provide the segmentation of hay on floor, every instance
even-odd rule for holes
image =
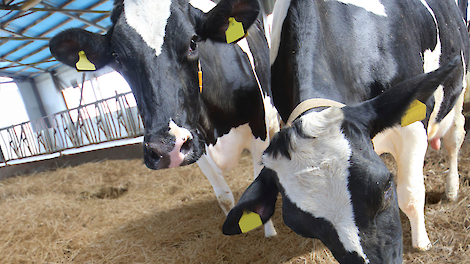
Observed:
[[[335,263],[331,253],[317,240],[299,237],[283,224],[279,202],[273,219],[279,236],[267,239],[261,228],[239,236],[225,236],[220,232],[225,217],[216,200],[212,188],[196,165],[159,171],[149,170],[142,164],[142,160],[114,161],[109,160],[97,163],[89,163],[74,167],[60,168],[52,171],[7,179],[0,182],[0,263],[66,263],[70,262],[85,263]],[[426,224],[430,238],[434,245],[429,252],[416,252],[412,250],[408,220],[402,215],[404,235],[404,263],[469,263],[470,225],[470,174],[469,146],[462,151],[460,160],[461,190],[458,201],[451,204],[444,199],[444,185],[447,166],[444,152],[429,151],[425,168],[427,193]],[[226,178],[237,200],[252,180],[252,164],[250,154],[244,154],[237,169],[229,173]]]

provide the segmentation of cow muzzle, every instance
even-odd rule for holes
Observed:
[[[170,130],[161,137],[149,136],[154,140],[145,140],[144,147],[144,160],[147,167],[157,170],[159,169],[170,168],[186,165],[194,162],[202,155],[201,146],[198,145],[197,135],[193,135],[188,129],[177,126],[172,120],[169,125]]]

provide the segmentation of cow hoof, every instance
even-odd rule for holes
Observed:
[[[415,249],[419,251],[428,251],[432,246],[433,245],[429,242],[427,243],[423,243],[423,245],[422,246],[418,245],[419,246],[414,246]]]
[[[266,222],[264,226],[265,230],[265,236],[266,238],[273,237],[277,235],[277,233],[273,225],[272,220],[268,220],[270,221]]]
[[[458,182],[453,184],[452,184],[448,182],[446,184],[446,197],[448,200],[449,201],[454,202],[456,201],[458,196],[459,184]],[[457,179],[459,178],[457,177],[456,177]]]
[[[274,228],[272,231],[271,229],[268,233],[265,229],[265,237],[268,238],[273,237],[277,235],[277,232]]]
[[[458,196],[458,192],[448,192],[450,193],[446,193],[446,196],[449,201],[454,202],[456,201]]]

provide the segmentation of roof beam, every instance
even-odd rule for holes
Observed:
[[[52,13],[50,13],[35,21],[32,25],[29,25],[20,31],[17,31],[22,34],[23,33],[30,28],[40,22],[41,22],[46,19],[52,15]],[[31,40],[21,45],[16,48],[5,54],[3,54],[3,57],[6,57],[15,52],[28,45],[32,43],[33,41]],[[53,30],[57,29],[58,27],[62,26],[62,24],[70,22],[73,19],[69,18],[62,23],[58,24],[52,29],[50,29],[39,36],[39,37],[43,37]],[[71,4],[73,1],[69,1],[69,2],[63,4],[58,7],[62,8],[67,6]],[[13,18],[8,21],[9,22],[16,18]]]
[[[76,15],[70,14],[66,12],[57,11],[60,13],[64,15],[69,17],[86,24],[90,26],[92,26],[101,30],[107,31],[107,29],[101,26],[87,20],[80,17]],[[46,3],[42,3],[44,6],[49,7],[53,7],[53,6]]]
[[[21,75],[15,72],[1,71],[0,72],[0,76],[4,77],[19,78],[21,79],[30,77],[30,74],[26,75]]]
[[[50,33],[63,26],[63,24],[75,20],[79,21],[86,24],[80,28],[86,28],[90,26],[97,28],[103,33],[108,31],[108,29],[97,24],[98,22],[108,18],[110,11],[103,11],[97,10],[95,11],[91,10],[106,2],[108,0],[99,0],[84,10],[68,9],[63,8],[74,2],[69,0],[58,7],[48,3],[45,0],[42,4],[44,8],[37,9],[33,8],[28,10],[26,13],[20,10],[18,5],[13,7],[8,5],[8,9],[17,9],[21,15],[12,19],[12,20],[16,19],[33,10],[47,12],[37,20],[29,25],[20,30],[11,31],[7,29],[4,29],[5,23],[0,26],[0,32],[4,32],[10,35],[9,37],[0,37],[0,45],[1,45],[8,41],[16,40],[26,41],[22,45],[7,53],[0,57],[0,61],[8,62],[8,66],[0,68],[0,75],[6,75],[16,77],[29,77],[49,72],[52,69],[56,68],[59,64],[52,65],[44,69],[36,66],[39,64],[55,61],[53,57],[50,56],[38,62],[25,64],[20,62],[48,48],[47,42],[43,47],[31,53],[14,61],[6,59],[4,58],[37,40],[48,41]],[[27,32],[32,27],[38,24],[52,15],[58,12],[68,17],[67,19],[39,35],[29,37],[23,34],[23,32]],[[92,21],[84,19],[78,16],[83,13],[97,13],[102,15]],[[6,5],[9,0],[3,0],[0,4],[0,9]],[[7,69],[15,68],[16,67],[24,67],[13,72]],[[33,68],[36,72],[23,72]],[[71,12],[72,14],[66,13]]]
[[[19,36],[17,37],[0,37],[0,40],[27,40],[31,41],[36,40],[43,40],[47,41],[51,39],[48,37],[29,37],[23,36]]]
[[[56,12],[51,12],[44,16],[39,19],[38,19],[31,24],[24,28],[18,31],[18,33],[23,33],[25,32],[32,27],[43,21],[49,17]],[[68,18],[60,24],[56,25],[53,29],[53,30],[49,30],[40,35],[39,37],[43,37],[49,33],[61,26],[73,20],[72,18]],[[87,7],[88,11],[106,2],[108,0],[101,0]],[[63,9],[67,6],[71,4],[73,2],[69,2],[58,7],[58,8]],[[107,14],[103,17],[107,17],[108,14]],[[96,21],[92,21],[95,22],[96,24]]]
[[[53,60],[47,60],[39,62],[26,64],[22,64],[17,62],[10,62],[8,63],[15,64],[21,64],[19,65],[13,65],[2,67],[0,67],[0,70],[3,70],[17,67],[28,66],[33,66],[44,63],[54,62],[58,61],[55,59],[51,59]]]
[[[0,59],[3,61],[8,62],[14,64],[18,64],[17,68],[22,66],[35,69],[36,70],[40,71],[46,73],[44,72],[49,72],[41,68],[37,67],[33,65],[23,64],[19,62],[13,61],[3,58]]]
[[[49,5],[45,3],[41,3],[41,4],[51,6],[47,8],[36,8],[22,9],[22,6],[10,5],[0,5],[0,10],[16,10],[27,11],[31,11],[38,12],[36,11],[45,12],[56,12],[83,13],[92,13],[105,14],[109,14],[110,12],[111,11],[103,10],[82,9],[68,9],[58,8],[51,5]]]
[[[0,28],[0,32],[1,31],[5,33],[10,34],[17,37],[26,37],[22,35],[12,31],[2,28]]]
[[[3,55],[3,57],[6,57],[15,52],[28,45],[34,41],[28,41],[28,42],[18,47]],[[52,28],[40,35],[41,37],[48,34],[53,31],[62,26],[62,24],[58,24],[58,25]],[[102,16],[102,17],[95,19],[93,22],[97,23],[98,22],[108,17],[109,16]],[[62,23],[67,23],[73,19],[70,18],[66,20]],[[21,60],[22,60],[32,55],[29,55],[29,56],[21,58]],[[52,56],[47,58],[44,60],[48,60],[52,58]],[[55,67],[56,66],[52,66],[46,69],[48,70],[51,68]],[[82,26],[81,28],[85,28],[88,27],[87,24],[86,26]],[[3,58],[1,57],[0,57],[1,60]]]
[[[35,6],[41,2],[41,0],[27,0],[20,6],[20,10],[23,10],[24,11],[29,9]]]

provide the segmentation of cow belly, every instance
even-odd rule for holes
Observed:
[[[230,130],[228,134],[222,135],[224,136],[218,138],[215,145],[210,145],[206,147],[206,151],[213,161],[216,166],[223,171],[231,170],[235,168],[238,164],[238,160],[240,155],[244,149],[250,149],[251,141],[253,137],[251,130],[248,124],[244,124]]]

